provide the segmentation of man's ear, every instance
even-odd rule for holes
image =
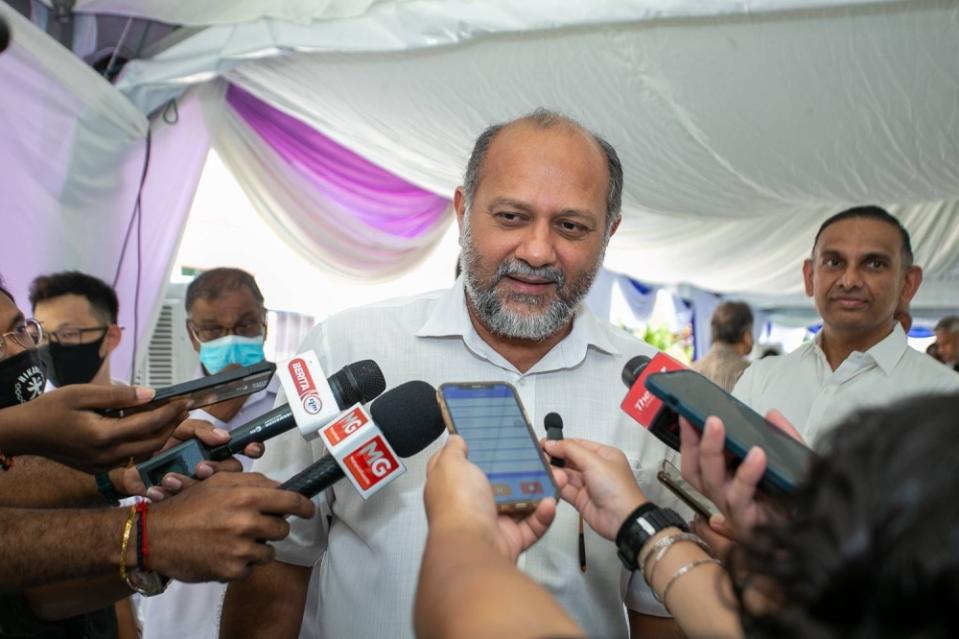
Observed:
[[[923,276],[923,272],[921,267],[917,265],[913,265],[906,269],[904,276],[904,283],[900,297],[900,302],[899,306],[902,308],[908,308],[911,301],[917,292],[922,282]]]
[[[813,297],[813,267],[812,260],[808,258],[804,260],[802,269],[803,271],[804,286],[806,295],[809,297]]]
[[[121,343],[123,334],[121,328],[115,324],[110,324],[107,329],[104,341],[101,347],[101,356],[105,358],[109,356],[119,345]]]
[[[199,353],[200,348],[200,344],[194,335],[192,328],[191,328],[189,320],[186,320],[184,324],[185,329],[188,335],[195,352]]]

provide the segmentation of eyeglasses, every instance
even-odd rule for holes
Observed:
[[[13,331],[0,334],[0,360],[6,356],[6,346],[8,338],[26,349],[34,348],[39,345],[43,338],[43,331],[41,325],[36,320],[31,318],[26,320],[14,327]]]
[[[46,341],[53,342],[65,345],[78,345],[82,343],[82,338],[83,334],[91,332],[98,332],[105,333],[109,328],[109,326],[99,326],[88,328],[66,328],[47,332],[44,336]]]
[[[230,327],[224,327],[219,325],[198,327],[190,321],[189,325],[191,330],[198,341],[203,342],[208,342],[220,338],[229,334],[233,334],[242,337],[257,337],[263,335],[266,328],[266,323],[261,320],[244,320]]]

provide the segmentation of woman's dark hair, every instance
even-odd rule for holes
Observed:
[[[751,611],[743,605],[744,628],[748,637],[882,638],[959,636],[959,394],[919,396],[885,408],[860,412],[844,422],[824,442],[824,455],[816,462],[807,481],[789,501],[790,520],[757,529],[753,538],[733,555],[731,569],[734,575],[748,574],[750,583],[771,585],[777,604],[767,611]]]

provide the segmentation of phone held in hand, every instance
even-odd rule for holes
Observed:
[[[646,381],[646,387],[672,410],[684,417],[698,430],[702,432],[707,417],[715,415],[721,419],[725,428],[725,447],[728,465],[733,468],[739,464],[754,445],[766,452],[767,466],[759,488],[768,493],[792,493],[806,476],[814,458],[812,450],[790,436],[701,374],[690,370],[678,370],[650,375]]]
[[[461,435],[468,444],[468,458],[485,473],[491,484],[498,510],[502,513],[520,513],[532,511],[540,501],[547,497],[557,497],[558,490],[517,392],[512,385],[501,382],[482,382],[478,383],[446,383],[439,386],[437,394],[444,420],[450,432]]]
[[[252,394],[266,388],[270,382],[276,367],[273,362],[264,361],[253,365],[223,371],[217,374],[166,387],[157,389],[154,398],[148,403],[131,407],[103,409],[97,412],[108,417],[122,417],[132,414],[151,410],[177,399],[191,399],[191,409],[210,405],[238,397]]]
[[[657,479],[669,490],[697,514],[707,520],[713,515],[721,511],[707,498],[686,481],[682,477],[679,469],[667,460],[663,460],[661,467],[657,474]]]

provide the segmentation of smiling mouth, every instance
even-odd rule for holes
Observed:
[[[857,309],[867,305],[867,300],[856,298],[833,298],[832,302],[842,308],[853,309]]]
[[[506,275],[502,281],[508,282],[508,288],[515,293],[519,293],[531,295],[540,295],[545,293],[552,287],[556,286],[556,282],[552,280],[540,278],[534,276],[520,275]]]

